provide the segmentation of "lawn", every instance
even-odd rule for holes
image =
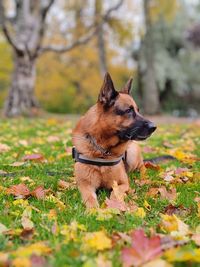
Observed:
[[[160,126],[153,136],[148,140],[141,143],[146,158],[167,154],[174,155],[178,160],[165,162],[160,165],[148,165],[146,176],[140,177],[139,173],[130,173],[131,189],[122,208],[119,202],[113,203],[108,202],[109,192],[101,189],[98,193],[98,198],[101,205],[101,209],[87,211],[82,203],[81,198],[74,181],[73,172],[73,161],[70,155],[72,122],[57,118],[49,119],[31,119],[1,120],[0,137],[0,266],[14,266],[18,267],[41,266],[82,266],[86,267],[135,266],[200,266],[200,137],[200,124],[194,123],[185,125],[181,124]]]

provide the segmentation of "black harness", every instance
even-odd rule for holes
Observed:
[[[75,162],[79,162],[81,163],[93,165],[100,166],[112,166],[116,165],[121,162],[121,160],[125,161],[126,159],[126,151],[125,154],[117,158],[113,159],[95,158],[89,158],[78,152],[74,146],[72,149],[72,156],[75,161]]]

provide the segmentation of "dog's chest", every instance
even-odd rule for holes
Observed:
[[[125,170],[124,164],[125,163],[121,162],[119,164],[112,166],[103,166],[99,168],[99,172],[101,181],[101,186],[104,187],[111,189],[113,186],[115,180],[119,185],[124,179],[128,179],[127,174]]]

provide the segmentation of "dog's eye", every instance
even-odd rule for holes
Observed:
[[[133,109],[131,107],[129,108],[126,110],[125,109],[125,113],[129,113],[127,114],[132,113]]]

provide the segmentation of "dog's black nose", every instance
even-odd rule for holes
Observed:
[[[149,134],[153,133],[156,129],[157,128],[155,124],[152,122],[148,122],[147,126],[148,128]]]

